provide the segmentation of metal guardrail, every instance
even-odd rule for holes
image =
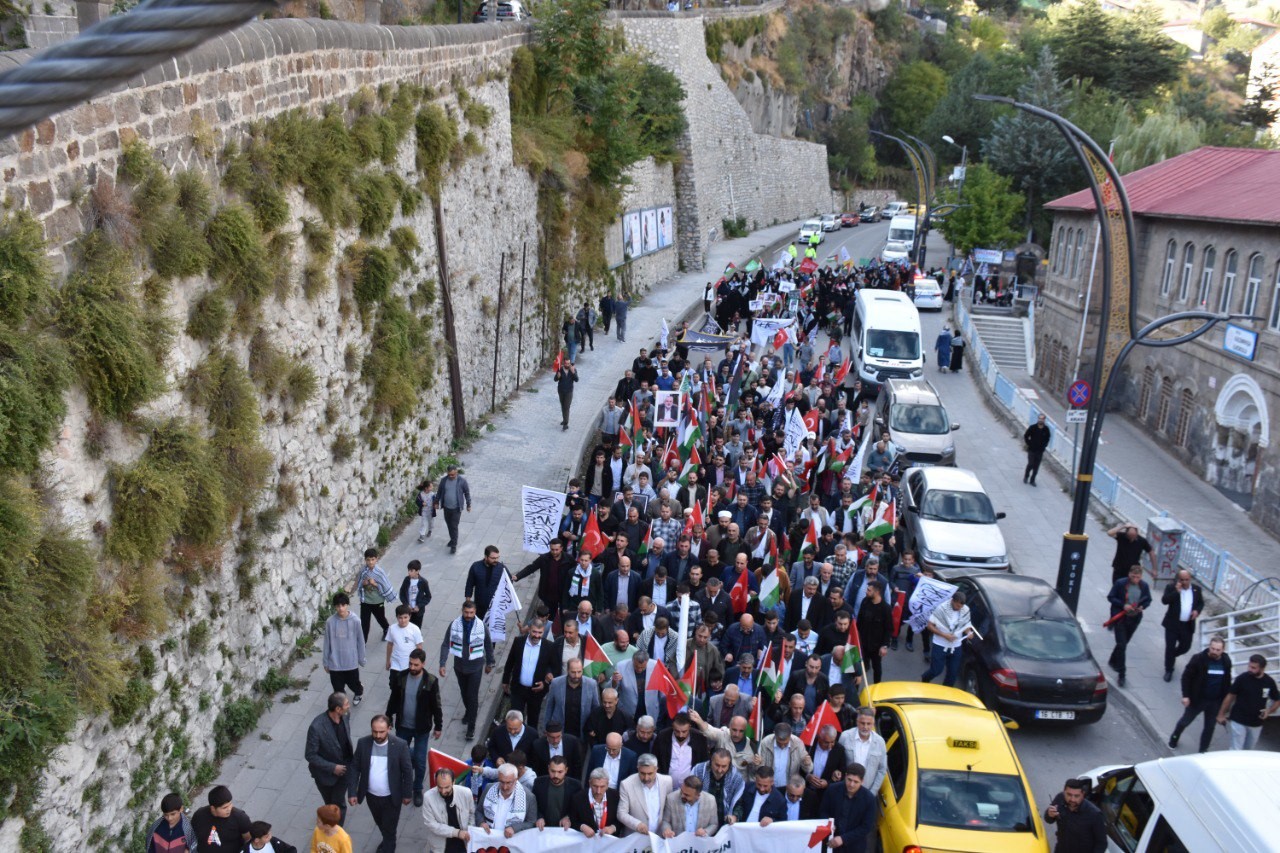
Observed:
[[[1235,557],[1226,549],[1201,534],[1183,519],[1174,519],[1184,530],[1178,568],[1188,569],[1204,586],[1235,607],[1242,607],[1245,600],[1256,606],[1280,606],[1280,586]],[[999,401],[1019,423],[1031,424],[1044,413],[1052,436],[1048,450],[1068,471],[1072,470],[1076,455],[1074,443],[1068,431],[1062,428],[1035,401],[1023,394],[1014,382],[1001,373],[982,341],[963,299],[956,300],[956,321],[984,380]],[[1170,513],[1117,473],[1101,463],[1096,463],[1091,497],[1108,510],[1121,518],[1140,524],[1152,517],[1173,518]]]
[[[1208,641],[1216,635],[1224,639],[1226,653],[1231,656],[1237,672],[1242,671],[1249,655],[1262,654],[1268,660],[1268,669],[1273,671],[1280,659],[1280,600],[1263,606],[1250,607],[1228,613],[1206,616],[1198,620],[1198,629],[1201,647],[1207,647]]]

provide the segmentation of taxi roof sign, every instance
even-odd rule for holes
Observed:
[[[975,739],[964,739],[952,737],[947,737],[946,742],[949,747],[959,749],[979,749],[979,742]]]

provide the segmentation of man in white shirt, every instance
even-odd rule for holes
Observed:
[[[534,826],[537,818],[536,800],[528,790],[517,782],[518,772],[514,764],[503,764],[498,770],[498,783],[491,786],[485,794],[483,806],[483,820],[479,826],[487,831],[500,831],[508,839],[516,833]]]
[[[394,681],[396,674],[408,669],[410,652],[423,646],[423,636],[419,627],[411,622],[412,610],[408,605],[402,604],[396,608],[396,624],[389,627],[386,633],[386,668],[389,673],[389,678]]]
[[[949,687],[954,686],[958,678],[962,656],[962,645],[964,640],[972,631],[970,612],[963,592],[957,590],[949,601],[942,602],[931,614],[927,627],[933,636],[930,654],[930,667],[922,676],[922,681],[928,683],[945,671],[944,684]]]
[[[636,774],[622,781],[619,787],[619,819],[629,832],[646,836],[651,830],[656,832],[660,828],[665,799],[672,789],[671,776],[658,773],[658,762],[654,755],[646,754],[638,757]]]
[[[846,763],[856,763],[865,767],[864,784],[873,795],[877,795],[887,769],[885,741],[879,733],[875,731],[875,714],[873,708],[863,707],[858,709],[857,725],[855,729],[840,734],[839,742],[844,750]]]
[[[788,783],[784,800],[787,821],[801,820],[801,812],[805,789],[805,780],[799,776],[792,776]]]

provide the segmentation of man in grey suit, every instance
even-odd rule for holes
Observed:
[[[566,673],[552,680],[544,708],[544,726],[553,722],[561,724],[565,732],[581,740],[583,728],[589,716],[600,704],[598,687],[594,679],[583,679],[583,660],[571,658],[566,665]]]
[[[396,853],[396,833],[402,806],[412,802],[413,784],[413,768],[409,747],[405,741],[390,734],[390,721],[386,715],[377,715],[371,719],[371,735],[360,738],[356,746],[353,771],[346,774],[348,781],[348,803],[353,806],[367,799],[371,814],[382,835],[382,840],[377,849],[377,853]]]
[[[741,695],[738,685],[733,682],[724,687],[724,692],[710,699],[707,721],[712,726],[720,727],[729,725],[733,717],[740,716],[749,719],[751,708],[751,700]]]
[[[665,705],[663,694],[659,691],[645,689],[654,670],[655,663],[650,660],[647,652],[640,648],[630,660],[630,666],[622,665],[617,670],[618,677],[613,683],[619,694],[619,707],[634,720],[646,715],[658,718]]]
[[[653,754],[643,754],[637,760],[637,773],[620,782],[618,818],[629,834],[647,835],[651,830],[658,831],[662,819],[665,800],[672,791],[671,776],[658,773],[658,762]]]
[[[886,744],[881,735],[875,731],[875,712],[871,707],[858,708],[857,724],[855,729],[841,733],[838,744],[844,748],[844,757],[847,762],[860,764],[865,768],[864,785],[876,798],[886,773]]]
[[[701,779],[691,774],[685,780],[678,791],[670,793],[665,800],[661,831],[663,837],[669,839],[681,833],[692,832],[697,836],[704,837],[715,834],[719,826],[716,801],[712,796],[704,791]]]
[[[351,705],[345,691],[329,695],[327,712],[318,715],[311,723],[306,738],[305,755],[309,770],[325,804],[337,805],[340,810],[340,824],[345,820],[347,781],[346,777],[354,756],[351,740],[349,716]]]

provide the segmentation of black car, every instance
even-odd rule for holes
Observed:
[[[861,222],[867,223],[871,223],[879,221],[879,216],[880,212],[878,207],[873,205],[862,210],[859,217]]]
[[[973,624],[982,639],[971,638],[965,642],[961,686],[981,699],[990,708],[1022,722],[1095,723],[1105,714],[1107,699],[1107,682],[1076,619],[1051,585],[1037,578],[1006,573],[969,573],[965,570],[945,574],[965,594]]]

